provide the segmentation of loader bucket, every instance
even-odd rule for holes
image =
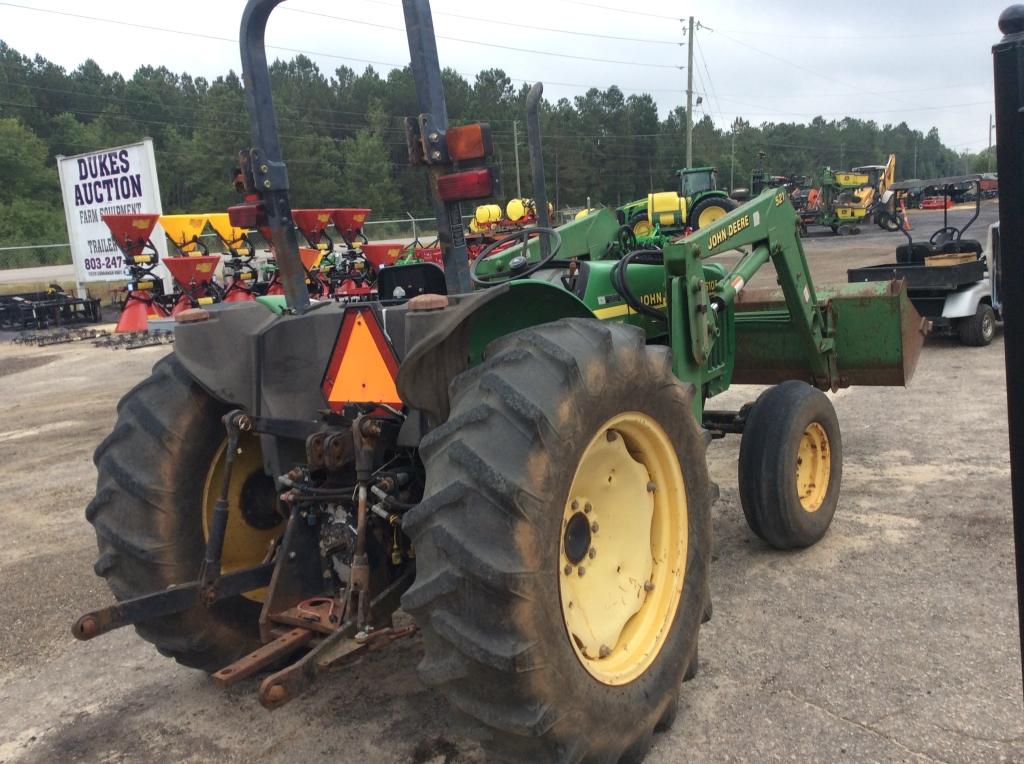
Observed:
[[[179,252],[186,254],[193,252],[196,248],[196,241],[204,229],[208,219],[206,215],[183,215],[161,215],[159,221],[167,236]]]
[[[908,383],[916,366],[930,322],[920,316],[910,301],[903,280],[894,281],[824,285],[817,288],[819,304],[831,304],[839,385],[902,386]],[[813,381],[805,350],[793,325],[781,289],[748,289],[739,294],[736,304],[736,349],[733,382],[740,384],[774,384],[790,379]]]
[[[183,288],[187,288],[190,283],[206,284],[211,281],[216,271],[217,265],[220,259],[220,255],[207,255],[201,256],[169,257],[161,260],[167,267],[175,281]]]
[[[371,211],[369,208],[335,208],[330,211],[332,220],[338,232],[346,239],[350,240],[361,231],[363,226]]]
[[[294,223],[312,246],[316,246],[322,238],[323,231],[331,222],[331,209],[293,209],[292,216]]]
[[[230,243],[241,241],[246,231],[241,228],[233,226],[230,221],[230,217],[228,213],[211,213],[206,216],[211,226],[214,230],[225,242]]]
[[[361,245],[361,251],[368,261],[377,269],[388,266],[394,265],[397,260],[407,251],[407,247],[398,243],[372,243]]]
[[[117,214],[103,215],[102,219],[111,232],[115,241],[124,254],[129,257],[136,257],[142,253],[160,215],[141,213],[139,214]]]

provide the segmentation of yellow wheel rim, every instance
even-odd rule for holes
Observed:
[[[651,236],[654,230],[652,225],[649,220],[643,219],[633,223],[632,229],[634,234],[638,238],[643,238]]]
[[[271,545],[271,541],[282,533],[284,520],[275,513],[276,499],[272,480],[263,471],[263,461],[258,437],[244,432],[240,438],[236,460],[232,470],[228,494],[229,512],[221,559],[223,573],[262,563]],[[208,539],[210,527],[222,486],[227,440],[218,449],[206,477],[203,495],[203,525],[204,539]],[[244,595],[250,599],[263,602],[266,589],[260,589]]]
[[[698,228],[702,229],[710,225],[722,217],[727,214],[727,210],[723,207],[716,205],[709,205],[702,210],[698,217]]]
[[[627,411],[607,421],[584,449],[566,501],[562,519],[558,576],[563,617],[569,640],[580,662],[594,678],[606,685],[623,685],[639,677],[651,666],[663,646],[676,615],[686,574],[688,511],[683,474],[671,440],[659,424],[648,415]]]
[[[801,507],[808,512],[816,512],[824,501],[829,486],[831,457],[828,436],[824,428],[818,422],[812,422],[806,428],[801,438],[797,458],[796,473],[797,489]]]

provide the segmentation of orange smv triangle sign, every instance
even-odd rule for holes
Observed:
[[[332,409],[339,412],[346,403],[385,403],[400,408],[402,403],[395,384],[398,369],[395,357],[370,309],[348,309],[344,318],[322,386],[326,400]]]

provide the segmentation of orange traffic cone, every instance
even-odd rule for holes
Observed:
[[[902,218],[903,225],[903,229],[908,231],[912,229],[909,217],[903,199],[900,202],[900,210]]]

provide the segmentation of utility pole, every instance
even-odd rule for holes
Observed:
[[[994,124],[994,119],[992,114],[990,114],[989,127],[988,147],[987,166],[988,173],[992,171],[992,162],[993,156],[992,145],[993,147],[992,139]]]
[[[518,145],[518,122],[516,119],[513,123],[514,135],[514,156],[516,171],[516,178],[517,198],[522,198],[521,183],[519,158]]]
[[[844,169],[845,157],[845,143],[841,141],[840,150],[840,159],[839,168],[840,170]]]
[[[556,141],[555,146],[555,207],[556,211],[560,209],[559,194],[559,164],[558,145]]]
[[[688,57],[687,76],[686,137],[686,161],[685,166],[689,169],[692,165],[692,141],[693,119],[692,115],[693,101],[693,63],[694,41],[694,17],[690,15],[688,27],[687,50]]]
[[[918,179],[917,166],[917,150],[918,148],[916,142],[913,147],[913,178]]]
[[[731,133],[731,153],[730,176],[730,192],[734,187],[735,152],[735,124]]]

